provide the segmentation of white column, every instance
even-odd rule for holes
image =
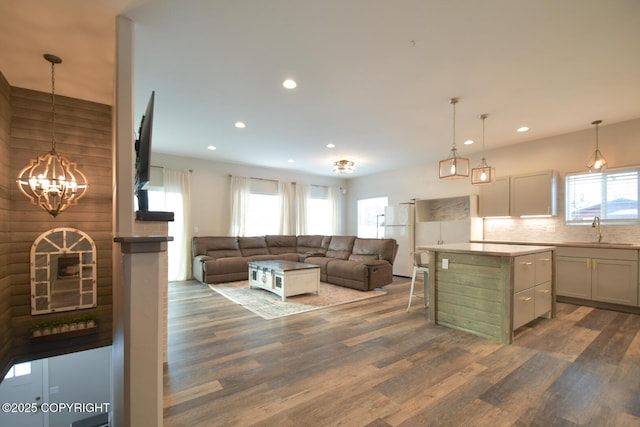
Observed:
[[[149,236],[134,236],[116,237],[113,241],[120,243],[122,255],[123,299],[121,308],[123,348],[123,368],[122,389],[124,404],[121,412],[113,415],[124,427],[157,427],[163,424],[163,375],[162,371],[164,339],[164,324],[163,290],[166,285],[166,255],[167,241],[171,240],[169,236],[151,235]]]

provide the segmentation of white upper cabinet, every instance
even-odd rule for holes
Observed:
[[[557,210],[556,173],[552,171],[541,172],[515,176],[511,176],[510,193],[510,212],[512,216],[537,215],[557,215]]]
[[[497,178],[495,183],[480,188],[479,207],[479,213],[481,217],[550,215],[557,215],[557,173],[554,170]]]
[[[506,216],[510,216],[510,178],[508,176],[497,178],[494,183],[480,187],[479,200],[479,216],[484,217]]]

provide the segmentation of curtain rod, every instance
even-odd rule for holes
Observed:
[[[272,179],[253,177],[248,177],[249,179],[262,180],[262,181],[279,182],[278,180]],[[310,184],[309,185],[311,186],[323,188],[328,188],[331,186],[330,185]],[[291,182],[293,184],[297,184],[296,180]],[[229,174],[227,176],[231,177],[235,175]],[[338,187],[342,190],[343,190],[343,187]]]
[[[163,166],[151,165],[151,167],[163,169],[166,167]],[[193,171],[192,169],[188,169],[188,172],[192,173]]]
[[[248,177],[246,178],[252,179],[265,181],[276,182],[276,183],[279,182],[278,180],[274,179],[263,178],[253,177]],[[233,177],[235,175],[229,174],[228,175],[229,177]],[[294,180],[293,184],[297,183]]]

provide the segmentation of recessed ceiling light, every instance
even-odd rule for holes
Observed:
[[[245,123],[240,121],[238,121],[234,123],[234,126],[237,128],[242,129],[246,127]]]
[[[296,162],[292,159],[289,159],[288,162],[289,163],[293,163]]]
[[[284,87],[288,89],[292,89],[296,88],[297,84],[293,79],[287,79],[282,82],[283,87]]]
[[[526,126],[522,126],[517,129],[517,132],[526,132],[530,129]]]
[[[335,148],[335,144],[331,143],[330,143],[325,146],[328,148]]]
[[[212,151],[217,149],[215,146],[211,145],[210,144],[207,148],[207,149],[212,150]]]
[[[474,144],[474,141],[472,140],[466,140],[465,142],[464,140],[464,145],[470,145]]]

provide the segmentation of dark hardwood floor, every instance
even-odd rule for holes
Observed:
[[[168,362],[164,371],[164,426],[431,426],[640,426],[640,316],[599,309],[559,303],[556,319],[540,319],[518,331],[513,345],[503,345],[459,331],[428,323],[422,300],[415,299],[411,314],[406,312],[409,284],[404,278],[386,287],[387,296],[267,321],[201,285],[190,282],[169,284],[169,339]]]

